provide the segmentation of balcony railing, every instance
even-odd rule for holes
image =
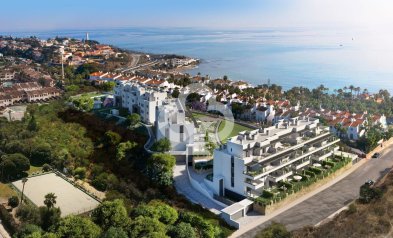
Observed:
[[[279,173],[279,175],[269,175],[269,180],[273,181],[274,182],[278,182],[284,179],[285,179],[290,176],[293,175],[293,171],[288,171],[290,172],[286,172],[282,174],[283,173]]]
[[[280,165],[276,166],[271,166],[268,170],[266,166],[265,166],[260,169],[254,171],[250,170],[244,172],[245,175],[251,177],[249,178],[257,179],[273,172],[277,170],[293,163],[317,152],[322,150],[327,147],[331,146],[339,141],[340,140],[333,137],[329,139],[327,144],[318,148],[315,149],[315,150],[303,152],[303,149],[296,151],[296,154],[300,153],[300,156],[294,158],[285,163],[281,163]],[[331,152],[329,151],[333,151],[333,149],[328,151]]]

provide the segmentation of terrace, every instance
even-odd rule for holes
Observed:
[[[294,150],[289,150],[284,153],[279,157],[272,158],[269,160],[265,160],[262,162],[256,162],[254,161],[246,166],[246,171],[244,172],[247,177],[254,180],[260,178],[269,174],[277,170],[294,163],[298,161],[303,161],[299,165],[306,162],[303,159],[311,155],[312,159],[320,161],[331,155],[333,151],[338,149],[338,146],[332,146],[340,140],[331,135],[323,140],[323,144],[321,141],[317,141],[311,144],[311,143],[302,147],[298,147]]]
[[[316,166],[310,166],[305,170],[300,173],[293,173],[290,175],[286,176],[285,180],[277,180],[275,185],[265,189],[261,191],[249,191],[248,195],[256,198],[256,202],[266,205],[268,205],[281,200],[290,194],[295,193],[308,186],[328,176],[351,162],[352,158],[343,156],[331,155],[324,161],[320,164],[315,163]],[[285,173],[285,171],[282,171],[283,175],[284,176],[291,173],[289,172]]]

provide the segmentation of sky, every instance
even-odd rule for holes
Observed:
[[[1,3],[0,26],[0,33],[8,31],[39,30],[74,29],[118,27],[191,27],[214,28],[226,28],[235,29],[269,27],[311,27],[315,26],[334,27],[348,27],[359,26],[384,28],[393,26],[393,0],[387,0],[110,0],[70,0],[64,1],[42,0],[8,0]]]

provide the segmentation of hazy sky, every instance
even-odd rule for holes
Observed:
[[[120,27],[135,26],[166,27],[182,27],[239,28],[270,27],[297,27],[320,26],[334,27],[339,26],[345,27],[350,26],[389,27],[393,26],[393,0],[136,0],[69,0],[65,1],[43,0],[6,0],[1,2],[0,25],[0,31],[41,30],[80,28]]]

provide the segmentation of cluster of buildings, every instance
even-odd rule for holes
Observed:
[[[155,128],[156,139],[168,138],[171,142],[171,149],[170,153],[174,155],[183,155],[187,156],[192,154],[197,151],[205,151],[204,142],[197,139],[201,137],[197,132],[196,124],[186,118],[186,112],[182,104],[179,99],[168,98],[168,94],[163,88],[151,87],[147,84],[132,79],[130,80],[123,80],[117,77],[114,92],[114,100],[116,105],[127,109],[131,113],[138,113],[141,117],[142,122],[156,126]]]
[[[104,82],[112,82],[133,83],[146,86],[148,87],[163,88],[169,89],[174,88],[177,86],[172,83],[170,83],[169,84],[167,80],[159,79],[155,79],[147,77],[142,76],[138,76],[134,74],[125,74],[119,73],[103,72],[100,71],[98,72],[91,73],[89,79],[95,84],[100,84]]]
[[[28,82],[24,83],[16,83],[5,85],[0,86],[0,109],[4,109],[9,106],[19,103],[32,102],[42,102],[60,96],[61,92],[60,90],[54,87],[43,87],[35,82]]]
[[[351,140],[356,141],[366,133],[366,127],[371,126],[379,125],[383,130],[387,129],[387,121],[385,115],[371,115],[366,112],[360,113],[351,113],[347,111],[334,111],[321,109],[319,110],[306,109],[301,115],[324,118],[329,126],[331,132],[332,132],[341,138],[345,138]]]
[[[99,62],[112,56],[118,56],[119,53],[115,49],[108,45],[94,44],[88,44],[85,40],[81,40],[66,38],[57,38],[44,40],[36,38],[22,38],[0,37],[0,50],[3,49],[7,51],[29,52],[29,56],[34,60],[41,61],[45,59],[45,55],[47,52],[44,53],[43,48],[50,49],[53,58],[49,59],[54,63],[61,63],[62,60],[64,64],[75,65],[79,65],[90,62]],[[53,57],[53,54],[57,54],[57,57]]]

